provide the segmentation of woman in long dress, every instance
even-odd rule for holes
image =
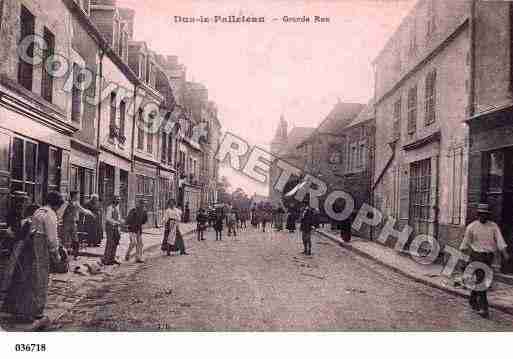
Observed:
[[[161,248],[169,257],[173,249],[180,252],[181,255],[187,255],[183,238],[179,229],[179,222],[182,217],[181,211],[176,207],[176,203],[174,199],[170,199],[167,203],[166,209],[164,213],[164,217],[165,229],[163,241]]]
[[[50,255],[59,260],[57,230],[57,217],[56,212],[63,204],[62,196],[57,192],[49,192],[47,205],[36,210],[33,206],[29,208],[18,234],[20,238],[12,253],[8,267],[13,269],[9,280],[3,280],[2,290],[6,295],[2,310],[15,316],[20,320],[34,323],[33,329],[37,329],[49,323],[48,319],[44,315],[44,310],[46,305],[49,279],[50,261]]]

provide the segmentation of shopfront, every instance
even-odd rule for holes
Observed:
[[[22,191],[27,193],[31,202],[41,205],[45,203],[48,192],[53,191],[59,191],[66,196],[69,191],[69,169],[70,151],[69,138],[65,136],[16,113],[0,107],[0,118],[6,127],[0,127],[0,225],[5,224],[6,215],[9,207],[9,194],[15,191]]]
[[[145,207],[148,213],[148,220],[147,227],[154,227],[158,225],[159,218],[158,215],[159,211],[157,198],[157,182],[158,178],[156,166],[150,164],[139,162],[134,163],[135,187],[135,201],[137,202],[143,200],[145,204]]]
[[[469,163],[468,222],[476,219],[477,215],[476,211],[477,205],[481,202],[489,203],[492,213],[492,218],[500,227],[512,254],[513,242],[513,123],[513,112],[510,108],[489,114],[473,118],[469,121],[471,149]],[[503,271],[511,273],[513,269],[513,262],[512,261],[503,267]]]

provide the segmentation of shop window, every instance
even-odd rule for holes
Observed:
[[[488,181],[488,192],[502,192],[504,180],[504,151],[494,151],[489,153],[489,158]]]
[[[28,36],[34,35],[35,29],[35,18],[29,10],[25,7],[21,5],[20,24],[20,43]],[[18,83],[25,88],[30,91],[32,91],[33,77],[33,63],[25,61],[19,57],[18,66]],[[27,54],[28,58],[32,58],[34,53],[34,45],[30,45],[27,50]]]
[[[11,192],[16,191],[25,191],[33,202],[36,198],[36,178],[38,146],[37,143],[19,138],[14,138],[13,145],[12,170],[11,177]]]
[[[48,102],[52,102],[53,98],[53,74],[48,72],[48,70],[53,71],[53,69],[47,69],[47,66],[42,66],[41,96]],[[43,64],[45,64],[47,60],[54,55],[55,45],[55,36],[50,30],[45,27],[43,36],[46,44],[46,49],[43,50]]]

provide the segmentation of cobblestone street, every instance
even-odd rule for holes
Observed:
[[[253,330],[291,331],[306,330],[512,330],[513,316],[492,309],[490,320],[483,319],[469,309],[466,300],[413,281],[372,261],[358,256],[326,239],[315,236],[313,250],[314,256],[309,258],[302,255],[298,234],[262,233],[249,229],[235,238],[224,236],[222,242],[215,242],[213,230],[208,232],[206,241],[198,242],[190,235],[187,240],[189,256],[166,257],[155,251],[147,263],[132,270],[121,271],[93,290],[68,313],[58,321],[53,329],[61,331],[85,330],[132,331],[168,330],[172,331]]]

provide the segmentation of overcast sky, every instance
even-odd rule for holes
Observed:
[[[268,146],[275,132],[280,115],[283,114],[291,126],[317,126],[337,101],[368,103],[373,93],[373,76],[372,61],[414,4],[415,0],[388,1],[350,0],[285,1],[271,0],[250,1],[244,0],[118,0],[118,5],[136,9],[135,40],[145,40],[153,50],[164,55],[177,55],[180,62],[186,65],[188,79],[201,82],[208,87],[210,99],[218,104],[223,130],[235,133],[256,145]],[[266,24],[226,24],[174,23],[174,15],[187,17],[240,15],[266,17]],[[267,194],[267,186],[261,186],[225,168],[221,173],[227,175],[234,188],[241,186],[249,193]],[[331,23],[282,23],[282,16],[298,17],[303,15],[329,17]],[[270,21],[277,17],[280,21]]]

